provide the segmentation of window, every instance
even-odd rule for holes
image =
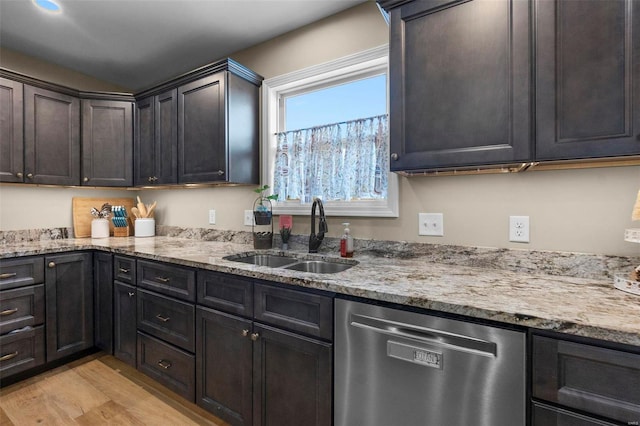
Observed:
[[[322,197],[326,214],[345,216],[398,217],[398,184],[396,175],[389,173],[388,159],[387,80],[388,46],[382,46],[365,52],[263,81],[263,110],[265,114],[263,122],[263,181],[280,194],[285,194],[274,205],[274,214],[309,214],[313,195]],[[302,191],[299,183],[290,185],[290,173],[300,174],[302,168],[310,178]],[[300,154],[301,148],[300,140],[308,140],[314,143],[303,143],[305,154]],[[333,150],[336,155],[333,159],[326,153],[327,148]],[[372,171],[368,176],[362,173],[363,169]],[[370,167],[362,167],[362,161]],[[307,170],[311,164],[315,170]],[[356,144],[353,140],[367,143]]]

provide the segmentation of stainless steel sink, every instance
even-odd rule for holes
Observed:
[[[284,269],[294,270],[298,271],[324,274],[341,272],[350,268],[354,265],[350,264],[327,261],[323,261],[313,260],[311,261],[301,261],[292,265],[284,267]]]
[[[334,261],[328,260],[319,260],[299,259],[295,257],[289,256],[266,253],[241,253],[224,257],[223,259],[243,263],[274,268],[280,268],[304,272],[323,274],[342,272],[357,264],[356,260],[351,263]]]
[[[296,263],[297,259],[293,257],[270,254],[258,254],[246,255],[238,254],[225,257],[224,259],[227,260],[262,266],[266,266],[275,268]]]

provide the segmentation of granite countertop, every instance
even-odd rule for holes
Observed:
[[[207,241],[170,237],[137,238],[66,239],[7,243],[0,245],[0,258],[53,253],[85,249],[100,250],[205,269],[258,278],[292,285],[406,305],[545,330],[549,330],[621,343],[640,346],[640,297],[614,289],[612,280],[600,277],[592,279],[567,276],[526,273],[509,270],[468,266],[464,258],[457,259],[457,264],[435,263],[424,257],[400,258],[386,258],[370,254],[355,254],[358,265],[337,274],[315,274],[258,266],[225,260],[224,256],[254,250],[251,245],[227,242]],[[310,256],[301,251],[290,251],[294,256]],[[338,257],[322,254],[318,257]]]

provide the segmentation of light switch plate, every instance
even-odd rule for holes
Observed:
[[[243,222],[245,226],[253,226],[254,224],[254,219],[253,210],[244,210],[244,222]]]
[[[214,210],[209,210],[209,224],[214,225],[216,221],[216,211]]]
[[[419,213],[419,226],[418,224],[419,235],[434,236],[444,236],[443,217],[443,213]]]

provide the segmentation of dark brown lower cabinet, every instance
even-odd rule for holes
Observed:
[[[542,404],[534,403],[532,411],[532,426],[614,426],[615,424],[590,417],[580,414],[554,407],[549,406]]]
[[[116,281],[115,280],[114,285],[113,312],[113,323],[114,327],[113,344],[114,356],[124,362],[136,368],[136,354],[137,350],[136,341],[137,331],[136,327],[137,307],[136,309],[137,302],[136,287]]]
[[[195,394],[195,359],[194,355],[160,340],[139,332],[137,338],[137,368],[141,371],[193,403]]]
[[[80,252],[46,256],[45,261],[46,336],[46,358],[49,362],[94,346],[93,271],[92,253],[84,253]]]
[[[638,424],[640,420],[640,353],[637,348],[621,349],[608,347],[605,342],[592,341],[587,344],[553,337],[534,335],[532,339],[532,369],[533,425],[595,425],[606,424],[607,419],[613,424]],[[560,411],[546,406],[546,403],[562,408]]]
[[[259,426],[275,425],[284,426],[306,425],[311,426],[332,425],[332,345],[264,325],[254,324],[253,336],[257,336],[254,346],[253,360],[254,376],[253,394],[254,400],[254,425]]]
[[[311,426],[332,425],[332,345],[330,344],[210,309],[198,307],[196,317],[197,403],[233,425],[277,425],[281,426],[307,425]]]
[[[94,336],[95,346],[109,354],[113,354],[113,263],[111,254],[98,252],[94,254],[94,303],[95,310],[94,327]]]
[[[198,307],[196,314],[196,369],[197,373],[196,400],[198,404],[217,416],[234,425],[252,425],[253,421],[252,396],[252,359],[253,343],[250,337],[252,321],[210,309]]]
[[[44,364],[45,358],[45,343],[44,326],[41,325],[34,328],[13,334],[7,334],[0,337],[0,386],[1,380],[12,375],[29,369]]]

